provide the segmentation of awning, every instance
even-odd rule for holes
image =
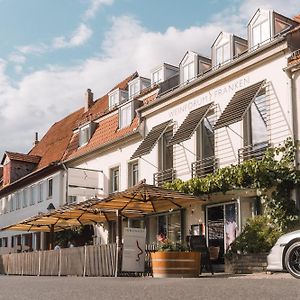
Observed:
[[[250,106],[255,99],[262,87],[267,80],[263,80],[237,92],[233,96],[231,100],[224,110],[223,112],[215,124],[214,129],[218,129],[235,123],[242,120],[245,114],[250,107]]]
[[[172,120],[169,120],[156,126],[151,129],[151,130],[145,138],[131,157],[131,159],[137,158],[147,154],[150,153],[160,138],[166,130],[169,125],[171,124]]]
[[[212,103],[208,103],[210,104],[205,105],[190,112],[178,129],[172,138],[169,143],[169,145],[172,145],[180,143],[186,140],[190,139],[193,134],[208,112],[210,108],[212,105]]]

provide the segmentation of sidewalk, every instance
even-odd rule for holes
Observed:
[[[198,277],[201,278],[213,278],[211,277],[219,278],[223,278],[242,279],[293,279],[298,280],[293,277],[293,276],[286,272],[265,273],[263,272],[259,273],[247,274],[232,274],[221,272],[220,273],[216,273],[213,275],[210,273],[203,273]]]

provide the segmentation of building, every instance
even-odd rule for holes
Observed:
[[[107,95],[94,102],[91,90],[86,91],[85,107],[53,125],[43,139],[26,155],[6,152],[2,160],[3,167],[2,186],[0,193],[2,206],[0,221],[2,226],[19,221],[46,209],[51,202],[56,208],[67,203],[83,201],[94,196],[102,197],[136,184],[141,180],[159,185],[177,178],[186,180],[196,176],[204,176],[230,164],[237,164],[251,157],[259,159],[270,145],[277,145],[289,137],[299,142],[298,101],[300,96],[299,87],[300,25],[297,18],[290,19],[275,12],[259,9],[248,23],[247,40],[226,32],[220,33],[211,47],[211,59],[188,50],[177,67],[165,63],[153,69],[149,80],[135,73],[113,88]],[[184,209],[134,220],[124,220],[130,226],[147,226],[147,242],[154,242],[158,233],[164,233],[174,241],[183,240],[187,234],[205,233],[208,243],[220,245],[223,254],[231,240],[226,236],[225,231],[240,231],[247,219],[257,213],[257,196],[255,191],[242,190],[212,195],[205,206],[192,206]],[[1,232],[2,246],[26,245],[35,249],[45,246],[46,238],[38,235]],[[100,242],[105,243],[114,240],[115,223],[111,222],[99,225],[97,230]],[[226,221],[232,225],[226,228]],[[19,172],[20,165],[23,172]]]

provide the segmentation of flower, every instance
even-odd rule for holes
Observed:
[[[166,252],[177,251],[182,252],[187,251],[187,246],[186,248],[183,244],[179,243],[172,242],[171,240],[167,239],[165,235],[162,233],[158,235],[157,236],[158,245],[157,250],[161,252]]]

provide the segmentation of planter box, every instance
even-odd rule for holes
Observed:
[[[229,258],[227,256],[225,259],[225,271],[226,273],[237,274],[246,274],[266,271],[267,265],[267,253],[261,253],[257,254],[250,254],[242,255],[236,254]]]
[[[198,277],[200,272],[201,254],[200,252],[156,252],[151,254],[151,261],[152,267],[153,277],[157,278],[174,277]]]

